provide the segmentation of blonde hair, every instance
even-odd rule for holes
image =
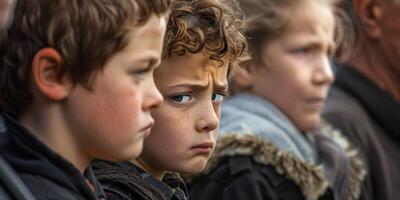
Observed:
[[[340,49],[345,38],[352,35],[344,32],[343,23],[346,19],[344,12],[337,6],[338,2],[337,0],[237,0],[239,3],[245,14],[246,18],[245,25],[246,23],[245,32],[246,36],[248,39],[252,55],[255,61],[259,61],[260,57],[261,47],[270,41],[278,37],[284,30],[291,19],[290,12],[291,9],[299,6],[299,4],[303,4],[308,2],[315,1],[327,6],[332,9],[332,13],[334,14],[336,23],[335,28],[335,40]]]

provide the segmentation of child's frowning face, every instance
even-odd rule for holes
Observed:
[[[107,62],[102,70],[94,74],[94,78],[91,90],[89,90],[80,85],[73,87],[66,101],[65,112],[65,116],[70,124],[71,131],[81,144],[83,152],[94,158],[116,161],[121,161],[130,159],[137,156],[141,153],[144,139],[150,132],[151,127],[154,123],[150,110],[162,103],[162,96],[154,85],[153,74],[154,68],[159,64],[161,56],[164,33],[166,29],[166,22],[164,17],[158,17],[153,14],[143,26],[135,27],[130,36],[127,46],[121,51],[112,56]]]
[[[323,107],[327,94],[330,85],[334,79],[329,61],[329,53],[333,51],[334,41],[334,17],[330,7],[319,2],[312,1],[301,6],[291,8],[289,23],[279,37],[267,42],[263,47],[261,54],[262,59],[266,66],[259,66],[249,71],[251,79],[251,88],[252,92],[267,99],[280,108],[299,129],[304,132],[308,131],[316,127],[320,121],[320,113]]]
[[[217,61],[211,60],[202,52],[194,54],[189,54],[182,56],[173,56],[164,60],[155,72],[155,82],[165,100],[161,106],[152,112],[155,119],[156,124],[151,134],[145,141],[144,149],[140,159],[144,161],[147,165],[156,170],[160,170],[191,173],[198,173],[203,169],[214,148],[216,141],[220,116],[220,105],[227,91],[228,84],[227,79],[228,65]]]

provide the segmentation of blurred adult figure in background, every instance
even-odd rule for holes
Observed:
[[[400,1],[396,0],[344,0],[343,4],[351,19],[355,33],[355,44],[349,57],[339,64],[336,80],[331,90],[324,112],[326,119],[339,128],[353,140],[363,152],[368,166],[368,175],[362,190],[362,199],[375,199],[396,200],[400,199],[400,191],[398,187],[400,183],[400,175],[398,171],[400,165],[400,65],[398,60],[400,56]]]

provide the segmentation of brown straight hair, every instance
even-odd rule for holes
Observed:
[[[169,0],[18,0],[14,15],[14,19],[8,30],[0,36],[0,111],[17,113],[25,106],[31,102],[31,90],[30,85],[31,63],[36,53],[44,48],[54,48],[62,57],[63,63],[58,70],[58,77],[68,76],[73,84],[80,84],[90,89],[90,81],[98,71],[102,69],[108,59],[121,50],[127,45],[128,36],[135,28],[144,24],[153,13],[160,17],[168,12]]]

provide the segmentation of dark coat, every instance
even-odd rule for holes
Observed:
[[[175,173],[167,173],[164,177],[162,181],[156,179],[137,166],[130,162],[126,162],[116,163],[104,161],[95,161],[92,166],[97,177],[103,186],[109,200],[137,200],[141,199],[146,200],[187,200],[187,191],[186,186],[180,177]]]
[[[202,175],[195,177],[188,178],[189,186],[189,195],[191,200],[249,200],[278,199],[282,200],[303,199],[313,200],[318,199],[334,199],[333,192],[328,186],[328,182],[321,168],[307,163],[297,158],[286,151],[280,150],[272,143],[252,135],[245,135],[241,136],[228,134],[219,139],[216,149],[213,155],[210,159],[205,170]],[[346,199],[358,199],[360,185],[364,176],[364,170],[362,164],[355,155],[351,159],[353,163],[353,168],[357,168],[356,173],[352,173],[349,178],[351,179],[348,189],[350,194]]]
[[[362,191],[362,199],[396,200],[400,199],[400,189],[399,191],[400,177],[398,171],[400,167],[400,103],[361,74],[354,70],[349,66],[339,66],[336,80],[330,92],[323,114],[326,119],[336,127],[342,130],[360,150],[364,155],[368,170],[366,179]]]
[[[21,126],[18,122],[8,115],[2,114],[0,117],[4,117],[4,121],[7,128],[0,136],[0,149],[1,155],[12,167],[35,197],[40,200],[49,199],[57,199],[74,200],[78,199],[91,200],[105,199],[105,196],[102,192],[100,185],[94,177],[90,169],[86,173],[86,178],[83,177],[79,171],[70,163],[54,152],[32,135],[28,130]],[[86,180],[92,183],[97,192],[96,194],[88,185]]]
[[[331,191],[327,188],[328,184],[324,178],[321,170],[301,161],[290,154],[279,150],[275,145],[251,135],[240,136],[234,135],[227,135],[220,139],[214,153],[202,175],[193,179],[189,185],[189,195],[191,200],[260,200],[269,199],[273,200],[298,199],[333,199]]]
[[[295,184],[280,174],[270,165],[263,165],[255,162],[251,156],[237,156],[233,157],[226,157],[222,159],[215,170],[211,172],[209,176],[203,176],[193,181],[189,189],[191,200],[203,199],[206,200],[262,200],[282,200],[286,199],[295,200],[303,200],[304,198],[301,189]],[[330,190],[328,190],[322,199],[332,199]]]

